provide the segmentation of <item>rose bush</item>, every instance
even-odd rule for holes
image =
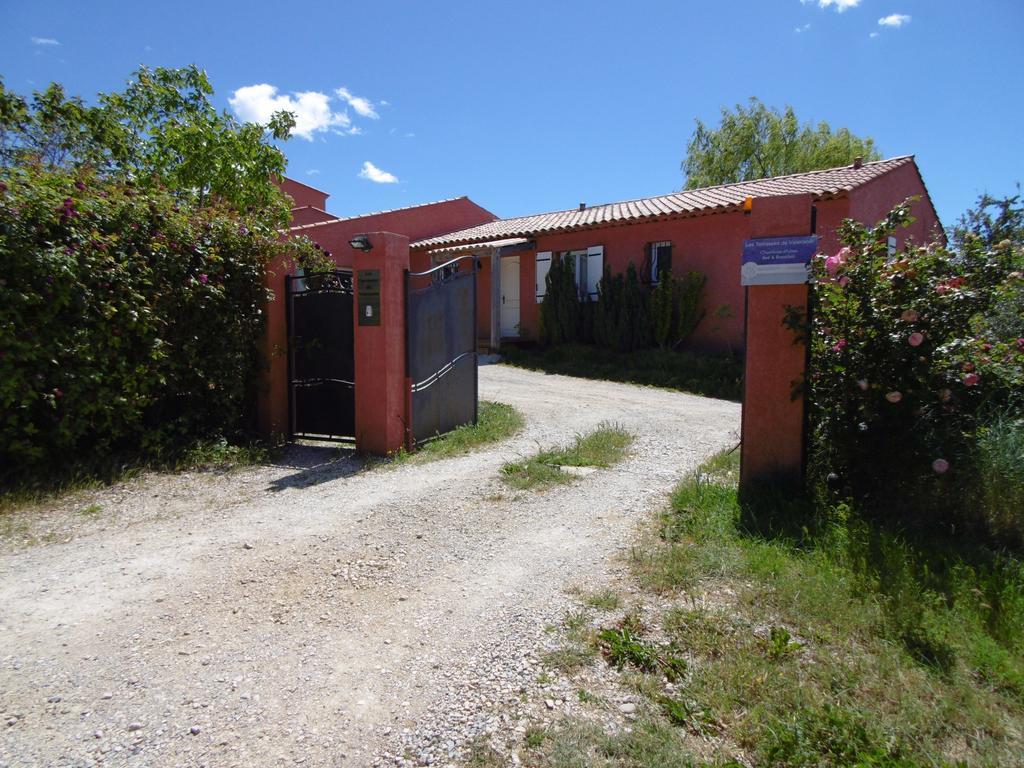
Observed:
[[[311,249],[307,242],[281,242],[274,227],[258,217],[209,200],[201,206],[157,186],[137,187],[122,181],[103,180],[85,171],[48,170],[27,163],[0,173],[0,440],[0,482],[6,483],[18,473],[54,473],[64,466],[120,455],[158,455],[202,436],[238,434],[250,426],[260,363],[259,350],[265,300],[264,271],[270,256],[287,248],[301,261]]]
[[[966,238],[957,253],[939,244],[910,244],[901,252],[889,254],[888,237],[910,221],[909,206],[903,203],[872,229],[847,220],[838,232],[844,247],[837,254],[820,256],[813,265],[813,295],[810,325],[811,366],[806,384],[812,433],[811,470],[863,499],[903,489],[933,501],[952,482],[963,488],[971,485],[977,435],[990,415],[1019,409],[1024,388],[1024,350],[1020,322],[1024,252],[1007,242],[989,248],[978,238]]]

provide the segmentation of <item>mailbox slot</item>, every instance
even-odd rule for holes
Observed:
[[[359,326],[380,326],[380,270],[374,269],[372,270],[358,270],[357,277],[358,321]]]

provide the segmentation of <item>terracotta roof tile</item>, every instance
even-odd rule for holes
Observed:
[[[914,160],[912,155],[865,163],[859,169],[850,166],[677,192],[666,195],[588,207],[582,210],[574,209],[499,220],[412,243],[413,248],[432,248],[515,237],[531,237],[542,234],[612,223],[654,218],[692,215],[740,206],[745,198],[810,193],[817,199],[839,196]]]

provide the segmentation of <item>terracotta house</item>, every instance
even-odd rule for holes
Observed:
[[[667,195],[500,220],[492,220],[412,242],[413,268],[471,253],[477,256],[480,269],[477,327],[480,341],[495,349],[503,341],[536,340],[538,333],[539,307],[545,293],[545,278],[553,258],[573,258],[580,295],[596,299],[598,282],[606,264],[614,272],[623,272],[632,261],[644,282],[651,284],[666,266],[676,275],[695,269],[707,276],[704,298],[705,316],[690,341],[692,347],[712,350],[743,349],[744,291],[740,284],[740,259],[743,241],[750,237],[749,217],[744,214],[744,200],[794,194],[810,193],[815,207],[814,233],[820,236],[820,252],[837,250],[836,228],[847,217],[870,225],[876,223],[895,205],[912,196],[915,224],[899,233],[894,246],[901,247],[906,239],[924,243],[942,235],[939,220],[912,155],[832,169],[673,193]],[[812,223],[807,221],[807,230],[791,234],[810,234]]]

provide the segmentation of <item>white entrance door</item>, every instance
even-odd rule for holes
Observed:
[[[520,309],[520,256],[501,257],[501,274],[500,278],[501,296],[501,337],[519,337]]]

